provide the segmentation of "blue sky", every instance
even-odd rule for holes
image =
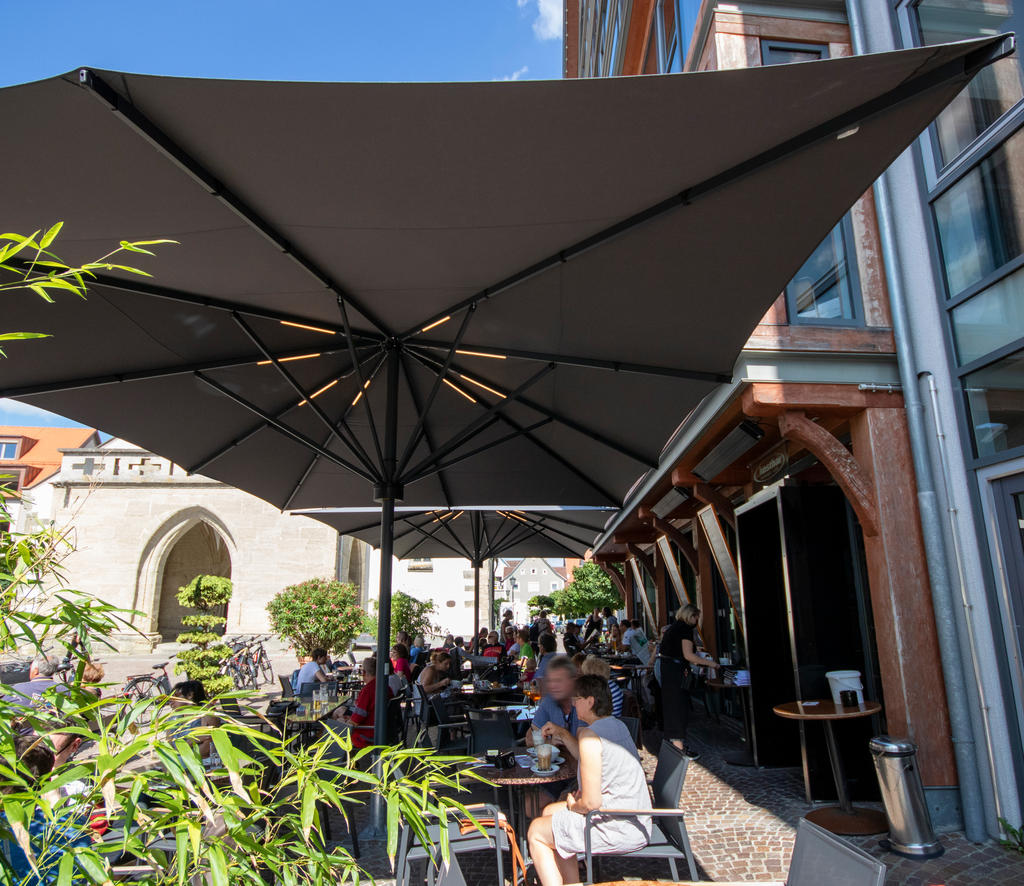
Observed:
[[[161,75],[255,79],[389,81],[485,80],[558,78],[561,74],[561,0],[273,0],[171,0],[161,3],[114,0],[52,0],[18,6],[16,36],[9,32],[0,59],[0,87],[49,77],[83,66]],[[75,423],[25,405],[0,399],[0,424],[71,425]]]

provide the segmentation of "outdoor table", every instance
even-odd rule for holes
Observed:
[[[286,730],[288,726],[295,725],[299,727],[301,741],[308,744],[312,739],[312,727],[329,716],[341,703],[340,696],[328,697],[319,714],[313,712],[312,702],[304,702],[285,714]]]
[[[477,768],[476,772],[496,785],[507,787],[509,800],[508,806],[509,816],[520,842],[520,846],[524,859],[528,859],[526,801],[529,796],[535,799],[535,808],[539,803],[539,791],[545,785],[566,781],[576,776],[576,759],[563,747],[559,746],[559,751],[565,759],[561,765],[551,770],[550,774],[537,775],[528,768],[520,766],[518,762],[513,769],[500,769],[487,765]],[[519,757],[526,755],[525,749],[520,746],[502,749]]]
[[[619,675],[614,674],[615,671],[625,671],[629,681],[629,688],[633,691],[637,698],[638,702],[642,699],[642,680],[644,672],[653,670],[653,663],[645,665],[637,663],[635,664],[614,664],[610,665],[614,677]]]
[[[841,835],[865,835],[885,832],[888,828],[885,814],[876,810],[853,806],[848,795],[845,772],[835,739],[833,722],[872,716],[882,711],[881,704],[869,700],[854,706],[837,705],[831,700],[814,700],[810,701],[795,701],[775,706],[773,710],[780,717],[802,721],[819,721],[823,724],[828,751],[840,806],[828,806],[813,810],[806,814],[805,818],[833,833]]]

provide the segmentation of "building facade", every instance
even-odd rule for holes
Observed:
[[[1019,60],[1013,56],[986,70],[885,177],[890,189],[868,191],[806,261],[754,331],[734,369],[734,377],[685,417],[664,450],[660,466],[640,480],[594,553],[621,589],[629,611],[658,625],[680,601],[695,600],[705,612],[703,638],[710,651],[746,662],[752,678],[748,739],[761,764],[803,764],[809,799],[826,799],[820,748],[773,722],[770,708],[778,702],[823,696],[825,669],[860,669],[868,696],[883,702],[884,715],[870,727],[915,740],[934,822],[942,828],[965,824],[971,838],[999,835],[998,816],[1021,822],[1021,620],[1024,498],[1023,293],[1014,275],[1024,262],[1018,180],[1023,168],[1014,139],[1022,114]],[[568,77],[616,76],[794,63],[1011,30],[1017,15],[1009,3],[903,2],[895,7],[881,0],[734,3],[727,6],[689,0],[566,0],[565,73]],[[868,770],[852,773],[855,791],[870,793],[873,776]],[[856,757],[865,735],[855,734],[849,750]],[[799,757],[776,748],[799,743]]]
[[[135,631],[117,635],[123,649],[147,650],[159,642],[174,641],[181,628],[182,610],[175,597],[177,589],[200,573],[230,577],[235,591],[226,611],[228,634],[262,633],[269,630],[265,603],[284,587],[310,577],[327,576],[355,582],[365,595],[369,547],[309,518],[287,515],[252,495],[199,475],[190,475],[168,460],[120,439],[99,443],[95,432],[87,432],[75,445],[61,450],[59,465],[32,502],[32,512],[23,516],[23,528],[49,523],[68,528],[74,549],[64,562],[66,585],[95,595],[109,603],[141,613],[133,621]]]
[[[511,609],[516,623],[526,624],[530,623],[530,608],[527,601],[536,596],[550,596],[555,592],[564,588],[574,567],[580,561],[566,558],[562,563],[555,563],[543,558],[527,558],[520,560],[508,560],[498,582],[501,598],[507,602],[507,606],[502,603],[501,610]]]

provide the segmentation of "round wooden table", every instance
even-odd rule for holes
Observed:
[[[778,705],[773,708],[774,713],[784,718],[802,721],[820,721],[824,728],[829,757],[840,805],[821,807],[806,814],[805,818],[833,833],[841,835],[863,835],[881,833],[889,830],[885,814],[877,810],[852,806],[848,793],[845,772],[835,739],[833,722],[868,717],[879,713],[882,709],[880,703],[867,701],[854,706],[837,705],[831,700],[814,700],[810,701],[796,701]]]

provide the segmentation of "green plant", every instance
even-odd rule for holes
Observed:
[[[309,655],[314,648],[320,647],[340,654],[346,651],[353,640],[364,628],[364,613],[359,604],[359,595],[354,585],[326,578],[313,578],[288,587],[276,595],[266,606],[274,632],[291,641],[299,655]]]
[[[1005,848],[1018,853],[1024,855],[1024,827],[1018,828],[1013,827],[1006,819],[1000,817],[998,820],[1005,837],[999,840],[1000,844]]]
[[[622,604],[622,600],[609,578],[595,562],[587,561],[575,567],[569,583],[553,595],[553,610],[560,616],[568,618],[581,616],[591,612],[596,608],[602,609],[607,606],[617,610]]]
[[[421,634],[424,638],[438,634],[442,629],[431,621],[436,612],[436,607],[432,600],[419,600],[401,591],[397,591],[392,594],[391,607],[391,643],[395,642],[398,631],[403,630],[407,632],[412,639]]]
[[[542,611],[555,611],[555,601],[553,597],[549,595],[538,595],[528,599],[527,603],[531,615],[537,615]]]
[[[75,266],[68,265],[49,249],[58,236],[64,223],[58,222],[44,232],[39,229],[29,236],[13,233],[0,233],[0,271],[7,272],[12,278],[0,281],[0,293],[24,289],[30,290],[48,302],[53,302],[53,294],[66,291],[84,298],[86,290],[86,278],[93,278],[97,270],[116,270],[144,276],[152,276],[140,269],[113,263],[108,260],[122,252],[153,254],[146,246],[173,244],[178,241],[164,239],[136,241],[120,241],[119,246],[94,261]],[[46,338],[49,334],[33,332],[0,332],[0,341]],[[0,349],[0,357],[7,356]]]
[[[6,886],[37,881],[63,886],[87,882],[99,886],[112,882],[115,864],[136,865],[136,881],[147,886],[179,886],[196,881],[218,886],[275,882],[292,886],[356,882],[364,879],[357,862],[341,844],[325,839],[318,810],[325,808],[341,815],[379,795],[387,809],[387,853],[395,855],[399,822],[405,822],[428,847],[432,845],[426,822],[432,814],[442,818],[442,835],[452,817],[473,819],[458,797],[469,782],[480,781],[466,766],[468,758],[439,756],[428,750],[395,747],[353,750],[345,734],[310,745],[250,728],[211,705],[198,708],[175,708],[164,696],[136,702],[113,694],[101,700],[83,689],[77,674],[65,693],[51,690],[30,704],[0,696],[0,840],[21,847],[33,872],[18,878],[4,853],[0,853],[0,882]],[[0,635],[0,652],[10,653],[25,646],[41,652],[53,638],[83,636],[86,649],[103,642],[131,616],[75,591],[62,591],[66,602],[54,609],[18,609],[29,596],[23,586],[53,579],[47,558],[33,559],[32,552],[48,548],[34,537],[0,533],[0,561],[3,565],[4,634]],[[63,746],[62,733],[94,744],[94,751],[35,778],[17,758],[14,739],[28,728],[33,745]],[[100,810],[120,832],[115,840],[91,841],[84,811]],[[222,760],[218,766],[203,764],[195,738],[209,735]],[[193,727],[200,715],[219,714],[221,725]],[[248,692],[231,694],[247,710]],[[380,759],[376,769],[367,765],[371,753]],[[447,858],[447,843],[442,838],[441,854]]]
[[[226,618],[211,611],[227,604],[232,594],[232,582],[225,577],[209,575],[198,575],[184,587],[179,588],[176,599],[183,607],[198,610],[199,614],[182,617],[183,625],[194,630],[181,633],[177,638],[178,642],[190,644],[192,648],[184,650],[178,654],[177,673],[184,673],[191,679],[201,681],[208,694],[212,696],[234,688],[231,676],[219,674],[221,662],[230,654],[230,649],[222,640],[216,629],[226,625]]]

